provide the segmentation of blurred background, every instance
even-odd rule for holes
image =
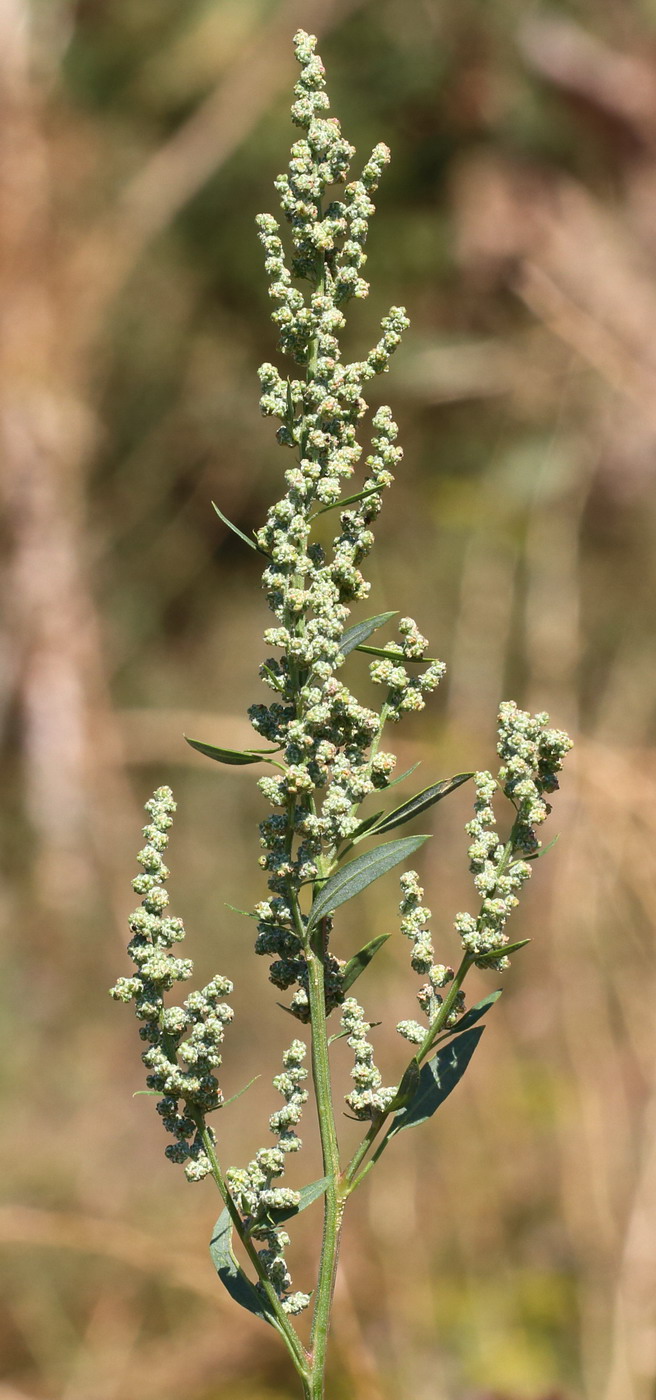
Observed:
[[[252,926],[224,906],[261,898],[255,826],[263,811],[251,769],[222,769],[192,754],[181,734],[235,746],[253,742],[244,709],[263,694],[257,676],[265,614],[257,558],[222,527],[211,499],[247,532],[261,522],[287,464],[259,411],[255,367],[276,351],[253,216],[275,208],[272,182],[288,153],[292,34],[299,24],[319,33],[335,111],[362,159],[379,139],[393,148],[370,239],[371,298],[352,313],[347,349],[360,355],[390,302],[407,304],[413,327],[379,394],[391,400],[407,456],[378,530],[370,611],[411,612],[450,670],[427,714],[394,733],[403,768],[421,759],[420,785],[493,760],[496,703],[504,696],[547,710],[578,738],[552,824],[562,840],[537,870],[513,933],[534,941],[515,961],[468,1076],[430,1128],[402,1136],[357,1198],[347,1235],[335,1308],[332,1400],[650,1400],[656,1388],[656,1083],[654,889],[656,870],[656,656],[654,645],[656,494],[656,5],[653,0],[495,0],[2,0],[0,7],[0,312],[1,554],[0,706],[4,767],[2,920],[0,1319],[6,1400],[290,1400],[296,1385],[272,1331],[235,1309],[214,1277],[206,1249],[217,1206],[211,1182],[190,1188],[163,1156],[164,1136],[151,1104],[131,1095],[143,1085],[134,1019],[105,990],[129,966],[124,950],[143,803],[157,783],[171,782],[180,808],[171,848],[173,910],[184,915],[199,979],[218,970],[234,978],[236,1019],[226,1044],[226,1095],[267,1066],[265,1076],[220,1121],[225,1163],[243,1164],[263,1142],[276,1097],[268,1078],[290,1036],[261,961],[251,958]],[[440,957],[456,957],[452,915],[471,901],[463,828],[472,796],[466,787],[436,809],[423,869]],[[392,1075],[402,1056],[393,1023],[413,1014],[415,985],[400,938],[391,940],[361,986],[382,1062]],[[339,954],[396,925],[397,883],[388,876],[340,922]],[[309,1211],[295,1230],[295,1285],[308,1284],[318,1218]],[[311,1119],[299,1172],[318,1174]],[[483,996],[499,979],[477,972],[472,991]]]

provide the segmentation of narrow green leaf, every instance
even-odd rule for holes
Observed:
[[[298,1215],[324,1194],[330,1182],[330,1178],[326,1176],[302,1188],[299,1193],[300,1200],[298,1205],[277,1210],[273,1209],[267,1213],[275,1224],[281,1223]]]
[[[249,918],[249,919],[257,921],[259,916],[253,912],[244,910],[225,901],[225,907],[232,911]]]
[[[485,1028],[481,1026],[465,1031],[462,1036],[446,1045],[429,1061],[421,1068],[417,1089],[413,1098],[397,1115],[387,1134],[388,1139],[405,1129],[419,1124],[430,1118],[455,1087],[464,1073]]]
[[[407,656],[399,649],[380,648],[357,644],[356,649],[360,652],[374,656],[401,662],[405,664],[428,664],[436,662],[439,659],[427,656],[415,657]]]
[[[420,765],[421,761],[417,761],[416,763],[392,780],[386,785],[385,791],[399,784],[406,778],[412,774]]]
[[[381,486],[374,486],[332,503],[323,507],[315,512],[312,518],[315,518],[332,510],[339,509],[365,499],[374,494],[380,494],[383,489]]]
[[[232,522],[223,513],[213,501],[212,503],[213,508],[224,524],[239,538],[252,549],[268,558],[270,557],[267,551],[262,548],[252,539],[245,534]]]
[[[149,1090],[140,1090],[133,1093],[132,1097],[143,1096],[153,1096],[160,1097],[162,1091],[156,1090]]]
[[[233,1225],[227,1207],[222,1213],[215,1225],[210,1245],[210,1253],[219,1278],[232,1298],[244,1308],[271,1325],[276,1325],[275,1315],[270,1311],[266,1298],[261,1294],[242,1269],[234,1255],[232,1247],[232,1237]]]
[[[421,1075],[419,1064],[413,1058],[407,1067],[403,1075],[396,1094],[388,1107],[388,1112],[395,1112],[407,1106],[416,1095]]]
[[[371,830],[384,815],[383,809],[366,818],[361,821],[349,840],[349,850]]]
[[[308,933],[325,916],[352,898],[385,873],[414,853],[430,837],[423,835],[384,844],[348,862],[329,877],[310,910],[307,927]]]
[[[367,967],[374,957],[390,936],[389,934],[383,934],[374,938],[360,949],[347,963],[342,973],[342,986],[344,993],[348,990]]]
[[[476,956],[476,965],[483,961],[489,962],[505,956],[508,956],[526,946],[532,940],[528,939],[524,939],[512,944],[503,945]]]
[[[262,1076],[256,1074],[248,1083],[222,1103],[222,1107],[225,1107],[239,1098]]]
[[[340,642],[340,651],[342,655],[346,656],[368,638],[375,631],[384,625],[397,615],[397,611],[390,611],[364,620],[355,624],[345,631]]]
[[[396,828],[418,815],[442,799],[470,779],[474,775],[469,772],[459,774],[448,780],[443,780],[426,788],[391,812],[375,825],[374,831],[376,835]]]
[[[537,861],[556,845],[559,839],[559,832],[546,846],[531,854],[518,857],[523,860],[533,861]]]
[[[467,1030],[483,1017],[494,1003],[499,999],[502,994],[502,990],[500,989],[491,993],[484,999],[469,1009],[461,1018],[455,1026],[449,1027],[446,1033],[450,1036]]]
[[[214,760],[229,765],[239,766],[263,762],[271,755],[280,752],[276,749],[262,750],[251,750],[239,751],[225,748],[221,748],[199,741],[194,740],[185,735],[185,740],[193,749]]]

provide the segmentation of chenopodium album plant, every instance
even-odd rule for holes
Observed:
[[[302,1148],[297,1130],[308,1096],[307,1040],[294,1037],[273,1083],[283,1102],[268,1120],[272,1138],[245,1167],[225,1167],[210,1118],[224,1103],[217,1076],[226,1027],[232,1019],[230,980],[219,974],[179,1005],[165,1005],[166,992],[192,975],[192,963],[170,951],[185,935],[182,921],[167,914],[165,850],[175,802],[165,786],[146,804],[149,816],[135,889],[143,901],[130,920],[134,976],[119,979],[111,995],[136,1004],[149,1088],[171,1140],[165,1151],[192,1183],[211,1175],[225,1204],[210,1249],[220,1280],[236,1301],[279,1331],[288,1348],[307,1397],[323,1397],[327,1338],[343,1216],[347,1201],[398,1133],[429,1119],[461,1078],[482,1035],[481,1020],[500,994],[497,990],[466,1011],[462,984],[472,966],[501,972],[520,943],[509,944],[506,924],[541,849],[535,830],[544,822],[570,738],[508,701],[499,708],[499,773],[465,773],[430,785],[397,807],[360,816],[363,801],[392,787],[395,756],[380,746],[385,729],[423,706],[443,675],[443,663],[426,655],[428,643],[410,617],[398,621],[398,641],[377,647],[367,640],[396,616],[389,612],[347,625],[351,608],[370,592],[360,567],[374,544],[373,526],[402,455],[390,408],[379,407],[372,419],[371,448],[356,490],[347,486],[362,457],[357,428],[368,409],[362,392],[372,377],[385,371],[408,323],[404,310],[394,306],[382,322],[380,339],[364,360],[344,363],[339,344],[348,302],[369,292],[362,274],[373,195],[390,153],[377,145],[358,179],[347,178],[354,152],[328,111],[324,72],[314,38],[301,30],[294,41],[300,69],[291,116],[302,133],[276,186],[291,235],[291,262],[287,262],[277,220],[266,214],[257,219],[282,350],[299,369],[285,379],[271,362],[260,367],[262,412],[278,419],[277,441],[292,454],[284,493],[253,540],[240,537],[265,558],[263,586],[276,623],[264,636],[273,653],[259,671],[274,698],[249,710],[252,726],[268,746],[237,752],[190,740],[207,757],[228,764],[268,763],[273,772],[257,784],[273,812],[260,824],[261,866],[267,873],[269,896],[256,905],[256,953],[271,957],[270,980],[291,999],[286,1009],[306,1031],[325,1175],[300,1190],[283,1185],[288,1156]],[[418,873],[408,868],[401,876],[401,932],[411,941],[410,966],[423,981],[417,992],[418,1015],[398,1022],[397,1031],[411,1051],[394,1084],[384,1086],[369,1036],[372,1024],[352,988],[389,935],[381,932],[345,962],[330,947],[336,910],[393,867],[405,864],[428,838],[418,834],[371,844],[406,824],[472,777],[475,794],[473,819],[466,825],[476,908],[454,918],[462,949],[457,972],[437,961]],[[289,1222],[316,1199],[323,1198],[324,1218],[318,1277],[308,1293],[293,1286],[286,1258]],[[331,1077],[330,1043],[345,1036],[354,1060],[346,1110],[365,1130],[350,1162],[341,1161]],[[370,657],[370,675],[383,696],[378,710],[360,703],[341,676],[345,660],[355,650]],[[316,521],[337,510],[340,527],[330,546],[318,542]],[[493,802],[499,793],[506,797],[512,818],[507,836],[499,833]],[[311,1307],[310,1341],[303,1341],[294,1318]],[[235,1235],[243,1250],[250,1276],[233,1253]],[[328,1032],[332,1013],[339,1013],[339,1029]]]

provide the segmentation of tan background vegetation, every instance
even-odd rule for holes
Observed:
[[[237,1019],[226,1046],[226,1093],[265,1067],[263,1078],[221,1121],[226,1162],[243,1162],[261,1142],[272,1098],[269,1074],[288,1037],[245,922],[224,907],[252,899],[259,801],[250,770],[222,770],[191,754],[181,732],[229,745],[250,741],[244,708],[262,693],[256,677],[265,615],[256,565],[211,512],[212,497],[246,531],[256,526],[279,488],[282,457],[257,410],[256,364],[275,353],[253,216],[273,207],[271,184],[289,144],[290,37],[299,23],[321,33],[335,109],[362,155],[380,138],[394,150],[371,239],[372,298],[351,319],[351,344],[361,349],[389,302],[407,304],[413,328],[386,384],[407,453],[372,561],[372,612],[394,606],[415,615],[450,672],[428,715],[399,731],[400,759],[421,762],[423,782],[492,760],[496,702],[510,694],[576,732],[577,748],[554,818],[562,840],[537,873],[514,934],[535,940],[515,963],[468,1078],[429,1129],[402,1137],[363,1191],[350,1226],[336,1303],[332,1392],[336,1400],[650,1400],[656,1384],[656,1081],[654,919],[656,804],[654,599],[656,508],[656,12],[653,0],[569,0],[554,7],[499,0],[6,0],[0,6],[0,489],[2,493],[0,699],[4,763],[3,868],[0,1275],[1,1400],[281,1400],[295,1392],[274,1337],[223,1297],[205,1251],[216,1208],[210,1183],[191,1189],[164,1159],[161,1127],[143,1100],[134,1023],[105,993],[126,964],[123,948],[142,803],[157,782],[171,781],[180,806],[172,849],[174,908],[185,916],[198,973],[234,976]],[[466,787],[437,810],[423,868],[441,956],[454,957],[451,917],[469,896],[463,829],[469,797]],[[381,1059],[394,1065],[394,1020],[413,1011],[406,949],[395,940],[368,975],[367,1010],[378,1020]],[[395,926],[392,876],[343,920],[339,952]],[[312,1212],[297,1229],[296,1275],[302,1287],[312,1251]],[[309,1127],[306,1171],[317,1165]]]

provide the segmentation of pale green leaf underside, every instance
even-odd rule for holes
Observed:
[[[307,926],[309,931],[315,927],[319,920],[355,896],[381,876],[414,853],[430,837],[422,835],[387,843],[350,861],[330,876],[311,908]]]
[[[275,1316],[270,1309],[266,1299],[249,1279],[235,1257],[232,1247],[232,1238],[233,1224],[227,1207],[222,1213],[215,1225],[210,1244],[210,1254],[220,1280],[234,1301],[247,1310],[271,1325],[276,1325]]]
[[[444,1047],[422,1067],[417,1088],[412,1100],[398,1113],[387,1134],[388,1139],[405,1129],[418,1125],[430,1118],[453,1090],[467,1068],[485,1027],[476,1027],[465,1032],[456,1040]]]

